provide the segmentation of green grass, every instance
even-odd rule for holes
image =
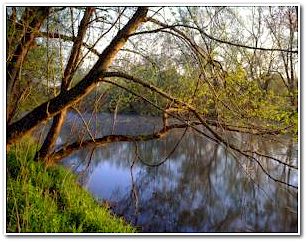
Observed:
[[[42,163],[34,162],[35,146],[34,142],[28,138],[17,145],[13,146],[7,154],[7,195],[6,228],[7,233],[24,232],[35,232],[61,233],[66,232],[75,233],[110,233],[114,232],[123,233],[132,233],[137,231],[122,219],[115,216],[105,207],[101,205],[86,191],[76,183],[76,177],[72,172],[60,165],[50,167],[46,168]]]

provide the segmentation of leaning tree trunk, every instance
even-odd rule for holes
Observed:
[[[72,88],[66,91],[60,92],[60,94],[52,99],[42,104],[36,108],[19,120],[7,126],[7,147],[14,143],[26,134],[32,131],[37,125],[62,111],[77,102],[90,92],[95,87],[96,83],[100,81],[100,77],[103,72],[107,70],[116,55],[125,44],[131,34],[135,32],[138,27],[146,20],[146,16],[148,9],[147,7],[139,7],[133,16],[127,23],[117,34],[106,48],[100,55],[98,60],[94,66],[86,76],[76,85]]]
[[[91,18],[92,13],[94,8],[88,7],[86,10],[84,15],[80,23],[77,36],[74,40],[74,42],[69,59],[66,66],[63,76],[61,87],[61,93],[67,91],[70,85],[78,63],[82,45],[87,29],[88,24]],[[66,117],[67,107],[54,117],[51,127],[46,137],[42,146],[35,156],[35,160],[41,160],[43,161],[47,159],[49,155],[53,150],[57,139],[59,135]]]
[[[12,58],[7,64],[6,83],[7,81],[7,100],[8,104],[7,111],[7,123],[10,124],[14,115],[15,107],[18,104],[11,105],[16,97],[15,90],[16,84],[18,79],[22,64],[27,56],[29,50],[33,44],[36,36],[42,24],[49,14],[49,7],[34,7],[29,9],[29,14],[31,18],[31,22],[26,24],[24,32],[20,42],[17,46],[12,56]]]

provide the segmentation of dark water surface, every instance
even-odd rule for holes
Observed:
[[[138,153],[141,160],[149,164],[157,164],[167,157],[166,161],[159,167],[151,167],[144,165],[136,155],[136,147],[134,143],[124,142],[111,144],[103,147],[83,149],[64,159],[63,163],[69,166],[79,174],[80,182],[88,190],[100,201],[107,201],[114,213],[123,217],[144,232],[298,232],[298,195],[297,190],[275,182],[268,178],[257,163],[234,154],[234,153],[189,129],[186,133],[174,152],[168,156],[182,136],[185,129],[176,129],[162,139],[137,143]],[[90,123],[88,128],[96,137],[108,134],[127,134],[150,133],[160,128],[160,119],[148,117],[117,115],[117,122],[113,124],[113,116],[106,114],[100,114],[94,119],[88,115],[84,115],[84,121]],[[244,150],[255,150],[279,159],[288,164],[297,165],[297,143],[287,139],[272,140],[264,137],[255,137],[245,134],[236,133],[225,135],[227,139]],[[259,159],[263,166],[273,177],[297,186],[298,182],[297,170],[278,163],[274,160],[254,155]],[[87,129],[84,129],[83,122],[78,116],[70,113],[63,129],[58,144],[89,138]]]

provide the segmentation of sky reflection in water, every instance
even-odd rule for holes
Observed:
[[[116,143],[103,147],[95,149],[91,157],[91,165],[87,167],[92,149],[80,150],[64,160],[65,164],[72,166],[80,175],[80,181],[91,193],[100,200],[108,200],[113,211],[139,227],[142,232],[297,232],[297,190],[285,186],[274,182],[267,177],[255,162],[233,155],[224,148],[189,130],[176,150],[164,164],[156,168],[147,167],[137,160],[131,168],[135,156],[133,143]],[[297,145],[291,141],[273,142],[241,134],[234,134],[227,138],[236,143],[244,149],[254,149],[280,159],[285,162],[297,165]],[[140,155],[147,163],[156,163],[162,160],[173,148],[183,133],[182,128],[173,131],[164,139],[138,143]],[[262,158],[261,161],[266,170],[279,179],[297,186],[297,171],[271,160]],[[67,141],[71,136],[72,127],[69,122],[62,132],[62,140]],[[116,133],[134,130],[128,130],[124,121],[117,129]],[[104,131],[110,134],[110,123],[106,122]],[[133,118],[126,116],[121,120],[134,119],[141,119],[137,117]],[[132,120],[128,120],[127,124],[132,124]]]

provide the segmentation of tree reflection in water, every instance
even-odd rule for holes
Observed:
[[[107,200],[116,214],[123,216],[129,221],[138,226],[142,232],[297,232],[298,223],[297,206],[297,190],[275,182],[269,179],[255,162],[233,154],[225,148],[208,140],[189,130],[175,151],[163,165],[154,168],[146,166],[136,159],[134,143],[116,143],[100,148],[96,148],[91,156],[93,149],[80,150],[64,160],[65,164],[73,165],[83,162],[76,170],[83,175],[82,184],[100,200]],[[241,149],[270,155],[292,165],[297,166],[296,144],[286,139],[281,139],[283,143],[245,134],[230,134],[229,139],[241,146]],[[183,133],[183,129],[173,130],[168,136],[158,140],[138,143],[138,149],[143,160],[152,163],[159,161],[171,151]],[[278,179],[297,185],[297,170],[278,163],[271,159],[262,157],[254,154],[268,171]],[[91,157],[91,162],[86,170],[87,164]],[[67,136],[64,129],[63,136]]]

